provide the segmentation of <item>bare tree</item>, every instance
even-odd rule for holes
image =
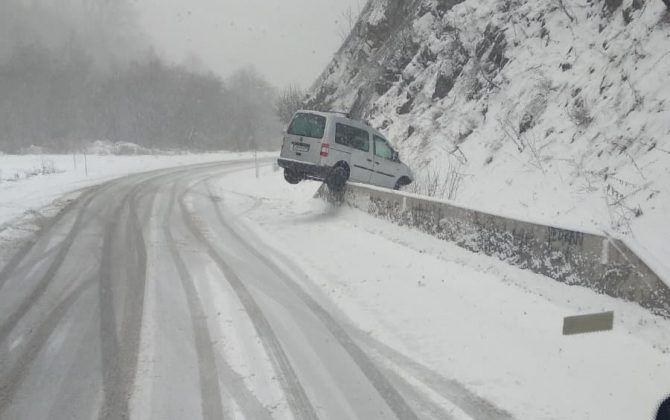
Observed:
[[[593,120],[593,116],[591,114],[590,106],[587,100],[583,97],[579,95],[574,101],[568,110],[568,115],[570,119],[576,126],[581,128],[585,128],[589,126]]]
[[[252,67],[246,67],[235,72],[228,81],[228,88],[233,95],[235,105],[230,114],[230,127],[229,134],[233,134],[232,141],[238,150],[265,149],[276,144],[276,137],[281,128],[274,107],[276,100],[276,90]]]
[[[406,189],[407,191],[416,194],[443,199],[454,200],[456,199],[466,175],[460,171],[462,165],[459,163],[453,164],[450,162],[445,172],[444,168],[434,168],[426,170],[411,184]]]
[[[290,85],[285,88],[279,93],[275,106],[277,114],[283,124],[289,124],[294,113],[303,107],[303,102],[305,95],[301,88],[295,85]]]
[[[362,7],[359,1],[356,7],[348,6],[340,15],[338,22],[339,23],[338,34],[344,42],[349,36],[354,29],[358,20],[358,19],[362,12]]]

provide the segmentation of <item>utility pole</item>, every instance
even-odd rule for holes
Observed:
[[[254,137],[253,133],[250,137],[250,141],[252,145],[254,152],[255,173],[256,179],[259,179],[260,175],[259,171],[258,154],[258,150],[255,139],[255,135]]]
[[[259,170],[258,157],[258,153],[256,149],[254,152],[255,167],[255,171],[256,179],[259,179]]]
[[[70,148],[72,152],[72,156],[73,160],[74,171],[76,172],[77,168],[76,153],[77,155],[78,149],[78,148],[75,141],[72,141],[70,145]]]

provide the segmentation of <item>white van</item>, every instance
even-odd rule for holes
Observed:
[[[296,184],[305,179],[325,181],[330,189],[336,191],[342,189],[348,180],[375,185],[381,187],[398,189],[413,182],[414,176],[409,167],[400,161],[398,154],[381,133],[361,122],[350,119],[341,114],[302,110],[295,113],[284,138],[278,165],[283,168],[286,181],[292,184]]]

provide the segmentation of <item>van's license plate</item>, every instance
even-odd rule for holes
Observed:
[[[293,151],[298,152],[308,152],[310,149],[310,145],[303,143],[293,143]]]

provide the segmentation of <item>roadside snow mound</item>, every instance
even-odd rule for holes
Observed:
[[[86,149],[88,154],[101,155],[145,155],[158,154],[155,150],[150,149],[131,142],[118,142],[114,143],[109,141],[99,140],[92,143]]]
[[[386,132],[419,176],[417,191],[452,199],[457,203],[530,221],[563,225],[571,228],[604,230],[623,236],[648,258],[659,260],[670,255],[668,215],[670,211],[670,55],[670,14],[661,0],[539,0],[531,2],[516,0],[372,0],[366,7],[355,29],[310,93],[309,106],[317,109],[346,110]]]

